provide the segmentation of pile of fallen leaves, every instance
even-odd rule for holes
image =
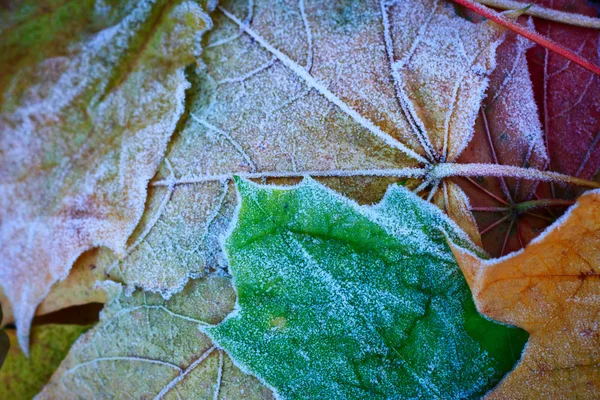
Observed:
[[[511,0],[286,1],[138,0],[10,0],[0,5],[0,301],[11,346],[0,374],[0,398],[221,398],[225,399],[306,398],[595,398],[600,391],[600,64],[600,6],[581,0],[542,0],[531,6]]]

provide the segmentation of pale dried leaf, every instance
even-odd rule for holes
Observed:
[[[107,256],[107,251],[102,251],[99,249],[93,249],[82,254],[77,260],[72,267],[67,278],[54,284],[47,295],[38,306],[35,312],[35,316],[41,316],[72,306],[82,305],[90,303],[104,303],[106,300],[106,295],[104,290],[95,283],[106,279],[106,275],[97,265],[102,262],[102,256]],[[9,324],[14,322],[14,317],[10,303],[0,288],[0,302],[5,313],[2,323],[4,325]]]
[[[229,181],[234,173],[269,181],[274,178],[310,175],[336,187],[344,179],[345,192],[361,197],[365,181],[375,188],[378,175],[409,176],[414,172],[402,168],[423,166],[430,161],[444,158],[443,153],[435,153],[445,146],[449,155],[458,154],[471,136],[472,127],[494,58],[497,32],[487,24],[473,24],[459,17],[445,3],[433,0],[409,0],[393,6],[373,1],[341,5],[334,2],[316,3],[300,1],[274,5],[266,0],[250,4],[239,1],[225,2],[212,16],[216,25],[208,35],[202,58],[203,66],[192,81],[193,99],[185,128],[174,140],[151,193],[147,214],[130,243],[129,256],[108,266],[111,275],[129,284],[160,292],[167,297],[181,289],[188,278],[201,276],[206,270],[226,266],[218,241],[226,229],[237,201]]]
[[[0,116],[0,156],[3,161],[0,167],[0,256],[3,261],[0,270],[0,283],[14,310],[21,347],[27,349],[29,325],[37,306],[57,280],[65,278],[72,264],[83,251],[95,246],[105,246],[120,254],[124,254],[126,241],[138,222],[144,209],[147,183],[154,174],[184,107],[184,91],[188,86],[183,69],[199,52],[199,35],[211,25],[207,15],[197,4],[187,1],[170,4],[164,1],[134,1],[120,5],[117,9],[97,3],[94,16],[106,23],[99,32],[85,36],[80,41],[70,44],[66,55],[46,58],[14,75],[4,94],[5,101]]]
[[[222,351],[216,348],[209,338],[198,331],[198,325],[214,324],[219,322],[234,308],[235,294],[228,277],[211,276],[190,282],[183,291],[166,301],[158,295],[137,291],[130,296],[125,295],[118,284],[112,283],[107,287],[111,299],[101,314],[100,322],[74,344],[68,355],[37,399],[119,398],[125,393],[132,398],[180,398],[223,399],[273,399],[272,392],[255,378],[240,371]]]

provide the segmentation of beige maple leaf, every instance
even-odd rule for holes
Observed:
[[[316,4],[300,1],[290,11],[267,1],[255,1],[251,7],[242,2],[224,2],[212,15],[215,26],[208,34],[201,65],[193,81],[186,125],[176,137],[150,189],[147,211],[129,243],[128,256],[105,267],[114,279],[168,296],[180,290],[188,279],[201,276],[209,269],[227,268],[218,239],[226,230],[237,202],[231,182],[233,174],[276,183],[309,175],[350,196],[365,202],[377,202],[389,183],[409,177],[423,177],[432,165],[442,160],[453,161],[472,137],[473,126],[494,60],[494,51],[500,40],[496,30],[488,24],[473,24],[456,15],[443,1],[413,0],[393,5],[373,1],[344,6],[332,2]],[[462,211],[472,234],[477,232],[460,187],[449,187],[452,204]]]
[[[8,80],[3,78],[3,100],[0,116],[0,156],[3,161],[0,167],[0,259],[0,283],[15,313],[21,347],[27,349],[29,325],[36,308],[55,282],[66,277],[72,264],[83,251],[96,246],[105,246],[120,254],[124,254],[126,241],[136,226],[143,212],[148,181],[154,174],[166,150],[168,141],[184,109],[184,91],[189,86],[183,70],[199,53],[199,35],[210,26],[210,19],[197,3],[189,2],[142,1],[122,4],[118,10],[99,6],[90,10],[96,31],[83,33],[80,38],[65,45],[59,41],[55,45],[67,53],[53,54],[19,70]],[[27,32],[29,25],[17,25],[1,32],[7,39]],[[7,63],[22,61],[16,56]],[[62,38],[64,33],[58,32],[55,37]]]
[[[210,339],[198,330],[198,325],[217,324],[233,309],[236,295],[228,277],[211,276],[207,278],[191,281],[181,293],[167,301],[157,294],[147,294],[139,290],[127,297],[120,285],[111,282],[107,287],[109,300],[101,315],[100,322],[76,342],[48,384],[37,398],[41,399],[116,398],[126,393],[133,398],[152,398],[273,399],[273,393],[255,378],[242,372],[223,350],[216,348]]]

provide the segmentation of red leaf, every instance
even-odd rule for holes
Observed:
[[[548,51],[540,46],[536,46],[529,51],[528,60],[537,101],[540,108],[542,121],[547,138],[547,146],[551,161],[548,169],[588,179],[596,175],[600,166],[600,78],[558,55]],[[536,19],[535,24],[536,30],[596,65],[600,64],[600,33],[596,30],[576,27],[559,23]],[[536,4],[550,8],[597,17],[598,11],[584,0],[541,0]]]

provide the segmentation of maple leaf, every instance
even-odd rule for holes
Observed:
[[[528,57],[544,128],[547,146],[551,161],[550,169],[578,177],[591,178],[598,175],[600,168],[600,106],[597,100],[600,95],[600,77],[591,73],[545,49],[536,46],[529,52]],[[535,24],[536,30],[595,64],[600,64],[600,54],[598,50],[600,43],[597,29],[589,29],[536,19]],[[571,12],[583,15],[598,16],[598,8],[585,1],[543,0],[537,3],[552,9],[567,9]],[[573,188],[553,187],[550,190],[554,197],[573,197]],[[567,190],[566,196],[560,193]]]
[[[86,326],[49,324],[32,327],[31,348],[31,353],[29,357],[25,356],[19,346],[11,346],[4,365],[0,370],[0,397],[4,399],[31,399],[42,389],[66,355],[74,341],[90,327]],[[15,329],[7,329],[11,342],[16,342],[17,335]]]
[[[364,202],[376,202],[389,182],[415,177],[411,184],[417,192],[431,186],[426,194],[451,216],[479,244],[479,234],[465,193],[447,177],[455,175],[507,175],[530,179],[570,181],[571,178],[532,169],[490,164],[453,164],[472,137],[472,129],[494,60],[494,52],[501,39],[495,26],[466,22],[444,3],[433,0],[413,0],[401,4],[371,3],[361,6],[314,5],[312,9],[300,1],[292,13],[266,2],[256,2],[249,8],[235,1],[223,4],[211,15],[216,26],[207,34],[201,69],[194,71],[185,125],[174,138],[164,162],[151,185],[146,213],[129,242],[127,256],[102,266],[114,280],[169,296],[179,291],[189,278],[196,278],[213,269],[226,269],[227,265],[219,246],[219,238],[226,230],[237,202],[230,182],[233,174],[275,183],[310,175],[335,189]],[[527,119],[537,110],[527,87],[522,98],[527,96]],[[519,140],[530,144],[532,132],[525,132],[522,123]],[[355,18],[360,24],[348,23]],[[291,29],[278,30],[281,25]]]
[[[588,179],[597,174],[594,154],[597,150],[599,121],[594,103],[598,77],[559,55],[539,46],[506,58],[503,54],[511,36],[498,49],[498,67],[491,76],[488,94],[474,139],[459,160],[464,163],[474,161],[527,166],[552,170]],[[582,190],[568,185],[546,184],[534,181],[528,182],[506,178],[497,179],[483,176],[467,184],[461,183],[470,198],[483,238],[484,248],[493,255],[500,256],[522,248],[554,221]],[[557,42],[561,49],[571,49],[585,59],[598,63],[596,31],[543,20],[535,19],[535,26],[544,34]],[[599,21],[577,14],[563,13],[536,6],[535,14],[578,25],[600,27]],[[529,73],[530,66],[537,101],[539,105],[545,133],[540,130],[537,108],[531,95]],[[504,100],[512,98],[512,108],[493,99],[499,99],[495,75],[505,80],[499,88]],[[513,2],[485,0],[493,5],[506,5]],[[590,14],[588,7],[579,5],[577,10]],[[564,10],[563,3],[555,2],[552,7]],[[533,31],[533,25],[522,18],[521,22]],[[503,68],[502,63],[518,68]],[[521,139],[529,139],[533,146]],[[513,81],[513,87],[505,83]],[[505,77],[500,75],[504,69]]]
[[[203,329],[240,364],[272,386],[285,398],[363,398],[367,396],[377,398],[472,398],[493,387],[517,360],[526,340],[523,332],[487,321],[475,312],[470,293],[441,231],[447,232],[454,240],[475,249],[464,234],[436,208],[400,186],[392,185],[379,205],[360,207],[311,180],[290,188],[275,188],[238,180],[237,186],[241,199],[238,219],[225,244],[238,297],[236,310],[221,325]]]
[[[154,175],[184,107],[184,91],[188,86],[183,69],[198,54],[197,37],[211,25],[208,17],[196,3],[188,2],[143,1],[124,3],[118,8],[104,8],[85,3],[71,3],[49,8],[56,14],[46,15],[42,4],[39,10],[43,21],[64,18],[73,9],[95,22],[82,32],[80,24],[67,22],[62,30],[53,26],[44,28],[29,20],[29,15],[2,30],[2,65],[19,66],[13,76],[2,78],[3,99],[0,117],[0,153],[3,161],[1,166],[0,229],[0,280],[4,293],[12,304],[22,348],[27,349],[29,325],[37,306],[55,282],[66,277],[73,262],[85,250],[102,244],[119,254],[124,253],[126,241],[141,217],[148,180]],[[40,47],[45,58],[35,54],[23,54],[23,47],[15,48],[15,41],[35,42],[39,29],[55,36],[58,43],[50,50],[44,48],[47,38],[33,47]],[[23,58],[34,63],[23,66]]]
[[[363,189],[365,185],[382,187],[381,195],[391,179],[425,175],[426,169],[416,167],[429,163],[428,159],[452,158],[459,153],[469,139],[486,82],[486,74],[492,70],[494,50],[498,43],[495,29],[463,20],[440,1],[412,0],[402,6],[373,3],[342,6],[333,3],[310,6],[300,2],[292,14],[283,6],[274,7],[270,2],[255,2],[250,9],[239,1],[223,4],[211,16],[216,26],[207,34],[202,67],[193,79],[186,124],[173,141],[150,191],[147,210],[138,229],[131,239],[127,257],[104,267],[114,279],[168,296],[179,291],[188,279],[202,276],[208,269],[227,268],[217,240],[226,230],[237,202],[231,182],[233,174],[274,181],[310,175],[345,193],[369,202],[380,200]],[[464,204],[454,205],[466,199],[458,193],[452,209],[469,210]]]
[[[498,260],[484,261],[454,245],[453,251],[472,291],[478,310],[488,317],[521,327],[529,332],[531,336],[522,359],[517,366],[487,398],[595,398],[600,388],[600,329],[598,325],[598,298],[600,291],[598,280],[600,273],[600,191],[596,190],[580,197],[576,204],[541,236],[534,240],[522,251]]]
[[[130,296],[123,293],[120,285],[110,282],[107,288],[109,300],[96,326],[80,338],[74,345],[43,391],[38,395],[38,399],[102,398],[114,398],[126,393],[133,398],[160,398],[273,399],[272,392],[255,378],[240,371],[223,351],[215,347],[209,338],[198,330],[198,325],[216,324],[234,308],[235,296],[228,277],[211,276],[189,282],[184,290],[167,301],[159,295],[137,291]]]

